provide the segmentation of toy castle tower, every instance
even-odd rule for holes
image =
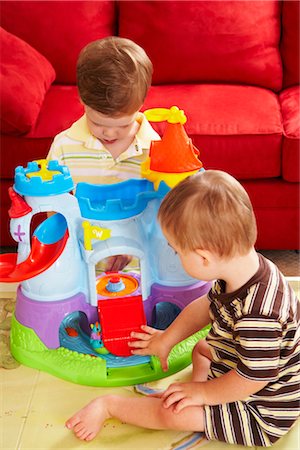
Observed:
[[[188,121],[183,111],[173,105],[170,109],[160,108],[156,108],[144,111],[148,120],[154,122],[167,121],[167,126],[165,130],[161,141],[152,141],[148,158],[142,166],[142,176],[153,182],[156,190],[162,180],[170,187],[168,188],[172,188],[185,178],[196,173],[203,167],[202,163],[199,159],[200,152],[193,144],[191,139],[187,135],[183,126]]]

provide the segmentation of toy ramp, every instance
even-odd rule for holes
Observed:
[[[50,217],[37,228],[32,239],[31,251],[27,259],[19,264],[17,264],[17,254],[15,253],[0,255],[0,282],[20,282],[32,278],[48,269],[59,257],[64,249],[69,236],[66,220],[63,216],[57,214]]]

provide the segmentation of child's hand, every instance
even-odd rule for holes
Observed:
[[[189,382],[187,383],[177,383],[171,384],[163,394],[161,398],[162,398],[164,407],[167,408],[171,407],[173,404],[173,409],[174,413],[178,413],[187,407],[192,406],[201,406],[204,404],[204,400],[202,390],[202,382]]]
[[[112,256],[108,258],[107,259],[105,267],[105,272],[112,271],[117,271],[115,272],[122,270],[125,266],[131,262],[132,258],[132,256],[128,255],[115,255],[117,256]]]
[[[135,350],[132,350],[132,354],[141,355],[153,355],[157,356],[160,360],[163,371],[168,371],[168,362],[167,358],[171,349],[163,340],[163,335],[164,331],[158,330],[143,324],[141,328],[143,332],[132,332],[131,337],[137,339],[128,343],[129,346],[135,348]]]

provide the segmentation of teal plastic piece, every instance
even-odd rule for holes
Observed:
[[[83,218],[102,220],[115,220],[129,218],[140,214],[147,207],[148,202],[156,198],[163,198],[170,189],[164,182],[161,182],[157,191],[154,188],[153,183],[145,179],[133,179],[122,182],[108,185],[96,185],[85,183],[78,183],[76,190],[76,195]]]
[[[49,217],[37,227],[34,233],[34,237],[35,235],[41,243],[46,244],[52,244],[62,239],[67,230],[67,221],[63,215],[57,213]]]

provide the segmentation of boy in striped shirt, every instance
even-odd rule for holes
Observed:
[[[249,446],[270,446],[290,430],[299,416],[300,347],[299,342],[299,302],[294,293],[275,265],[257,253],[254,248],[257,233],[254,213],[247,193],[234,178],[223,172],[210,170],[186,179],[168,193],[159,209],[159,219],[164,233],[170,244],[179,255],[183,266],[189,275],[202,280],[216,280],[210,292],[187,306],[166,330],[161,331],[145,326],[141,333],[131,333],[136,340],[130,343],[134,355],[158,355],[164,370],[168,365],[167,358],[174,345],[210,323],[211,329],[206,339],[197,343],[193,351],[193,369],[191,382],[171,384],[160,397],[129,398],[114,396],[98,397],[67,421],[66,426],[73,430],[80,439],[93,440],[106,418],[114,417],[131,424],[153,429],[174,429],[190,431],[204,431],[208,439]]]
[[[108,184],[120,182],[132,178],[140,178],[141,164],[147,158],[151,141],[160,139],[159,135],[155,132],[144,115],[139,111],[143,104],[151,84],[153,68],[150,60],[144,50],[132,41],[128,39],[117,37],[109,37],[89,43],[81,52],[77,62],[77,82],[80,99],[84,107],[85,114],[68,129],[55,136],[47,158],[58,160],[60,164],[68,165],[74,183],[85,182],[96,184]],[[113,262],[106,270],[120,270],[126,259],[126,255]]]

